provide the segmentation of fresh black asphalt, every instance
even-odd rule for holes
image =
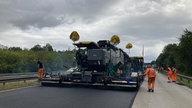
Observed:
[[[98,88],[84,87],[52,87],[42,86],[38,86],[36,87],[32,87],[14,90],[8,91],[0,92],[0,108],[131,108],[134,99],[137,92],[137,91],[133,90],[129,90],[109,89],[105,89],[101,88],[97,89]]]

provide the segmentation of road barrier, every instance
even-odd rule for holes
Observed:
[[[27,79],[28,80],[37,79],[38,73],[36,72],[26,72],[24,73],[12,73],[0,74],[0,83],[4,83],[2,84],[4,85],[9,82],[24,81],[25,83]],[[54,75],[55,74],[57,74],[64,71],[50,71],[52,72],[47,72],[45,73],[50,73]]]
[[[4,83],[2,84],[4,85],[9,82],[24,81],[25,83],[27,79],[28,80],[37,79],[37,75],[36,74],[38,73],[26,73],[28,74],[24,73],[22,74],[4,74],[2,75],[1,73],[0,78],[0,83]]]
[[[190,83],[192,79],[192,77],[187,76],[179,74],[176,75],[179,76],[181,81],[183,80],[183,78],[187,79],[188,81],[188,83]]]
[[[5,76],[13,76],[26,75],[34,75],[38,73],[36,72],[27,72],[23,73],[6,73],[2,74],[1,72],[0,77]]]

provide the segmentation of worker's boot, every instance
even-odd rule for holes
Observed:
[[[152,89],[148,89],[148,92],[152,91],[150,90]]]
[[[168,82],[169,83],[171,83],[170,79]]]
[[[152,90],[151,88],[151,92],[154,92],[153,88]]]

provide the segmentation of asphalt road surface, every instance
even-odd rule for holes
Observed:
[[[155,85],[155,89],[154,93],[148,92],[147,91],[147,82],[146,78],[139,91],[140,92],[138,92],[133,104],[132,108],[192,108],[192,89],[189,88],[185,86],[183,86],[177,83],[171,82],[173,83],[168,83],[167,76],[164,75],[159,73],[156,78]]]
[[[49,87],[40,86],[36,87],[32,87],[14,90],[8,91],[0,92],[0,108],[131,108],[134,99],[137,92],[138,91],[134,91],[114,90],[97,89],[93,88],[75,87]]]

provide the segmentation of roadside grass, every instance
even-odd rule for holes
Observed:
[[[2,83],[0,83],[0,91],[6,90],[19,88],[31,86],[39,85],[39,83],[37,79],[32,80],[20,81],[11,82],[8,82],[4,84]]]

